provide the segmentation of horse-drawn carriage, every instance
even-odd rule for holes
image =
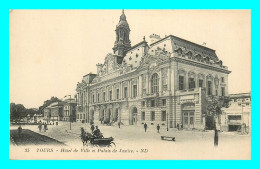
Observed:
[[[111,147],[116,146],[114,142],[113,143],[114,139],[113,137],[104,138],[101,132],[99,136],[97,136],[91,133],[86,132],[83,127],[82,129],[81,127],[81,134],[80,136],[84,147],[84,145],[86,145],[105,147]]]

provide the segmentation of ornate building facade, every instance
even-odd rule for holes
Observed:
[[[194,43],[172,35],[162,38],[154,34],[150,36],[152,43],[148,44],[144,37],[142,41],[132,47],[129,37],[130,29],[123,11],[116,29],[116,40],[114,44],[113,52],[106,55],[105,60],[103,64],[97,64],[97,74],[88,74],[84,76],[82,82],[77,84],[77,114],[83,118],[78,118],[77,121],[82,121],[99,123],[100,121],[111,122],[120,122],[125,125],[136,125],[146,123],[149,125],[154,125],[158,124],[173,128],[178,124],[186,128],[205,128],[206,99],[209,95],[226,96],[228,91],[228,78],[229,70],[216,55],[215,50]]]

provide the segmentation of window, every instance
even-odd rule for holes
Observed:
[[[145,101],[142,101],[142,107],[146,106],[145,105]]]
[[[85,119],[85,114],[83,114],[83,119]]]
[[[153,110],[151,113],[150,120],[153,121],[155,120],[155,112]]]
[[[157,93],[159,88],[158,77],[158,73],[157,75],[156,73],[152,75],[151,82],[151,92],[153,93]]]
[[[162,102],[162,106],[166,106],[166,99],[163,99]]]
[[[184,76],[179,76],[179,90],[184,90]]]
[[[199,79],[199,87],[201,87],[202,89],[203,85],[203,80],[201,79]]]
[[[100,96],[98,92],[98,102],[100,102]]]
[[[106,95],[104,91],[103,94],[103,101],[105,101],[106,96],[105,98]]]
[[[212,89],[211,91],[212,86],[212,82],[210,81],[208,81],[207,85],[207,89],[208,95],[212,95]]]
[[[144,121],[145,119],[145,112],[142,112],[141,115],[141,120]]]
[[[80,114],[80,119],[82,119],[82,114]]]
[[[133,85],[133,97],[136,97],[137,95],[137,85]]]
[[[116,93],[116,98],[119,99],[119,89],[117,89],[116,91],[117,95]]]
[[[161,121],[166,121],[166,111],[162,111],[161,116]]]
[[[92,101],[94,104],[94,94],[92,97]]]
[[[221,77],[221,82],[224,83],[224,77]]]
[[[112,99],[112,91],[109,91],[109,98],[111,102]]]
[[[188,82],[189,80],[189,89],[191,89],[195,88],[195,82],[194,78],[189,78]]]
[[[215,93],[216,96],[218,96],[218,90],[216,90]]]
[[[128,96],[127,91],[128,93],[127,88],[126,86],[124,89],[124,98],[127,98]]]
[[[225,88],[223,87],[221,87],[221,92],[222,96],[225,96]]]
[[[151,100],[151,107],[155,107],[155,100]]]

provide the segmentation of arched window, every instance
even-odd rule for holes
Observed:
[[[157,93],[159,90],[159,84],[158,79],[159,81],[158,77],[158,73],[157,75],[156,73],[152,75],[151,82],[151,93]]]

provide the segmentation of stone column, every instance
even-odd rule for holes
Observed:
[[[123,97],[123,82],[120,82],[120,90],[119,88],[120,92],[120,99],[124,98]]]
[[[142,75],[140,75],[139,78],[139,84],[138,82],[139,86],[139,91],[138,95],[141,96],[142,96]]]
[[[146,79],[146,94],[149,94],[149,76],[147,72]]]
[[[129,92],[130,92],[129,96],[131,99],[132,95],[132,79],[130,79],[129,82]]]
[[[163,91],[162,80],[162,69],[160,69],[159,80],[159,92],[162,92]]]
[[[168,75],[167,79],[168,77],[167,86],[168,90],[171,91],[171,70],[169,65],[168,71]]]

